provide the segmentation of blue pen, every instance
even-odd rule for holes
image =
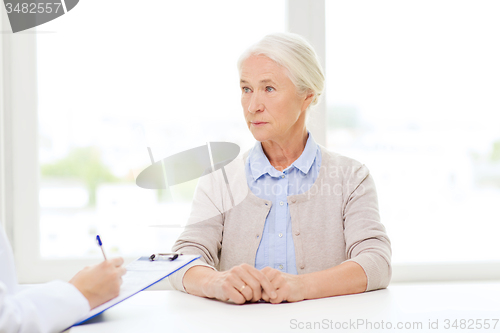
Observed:
[[[96,238],[97,243],[101,249],[103,255],[105,260],[107,260],[106,256],[102,247],[102,242],[99,235],[97,235]]]

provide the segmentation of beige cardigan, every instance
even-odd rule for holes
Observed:
[[[354,261],[364,269],[368,281],[366,291],[387,287],[391,278],[391,250],[390,241],[380,220],[375,184],[367,168],[353,159],[331,152],[321,146],[322,159],[319,176],[308,192],[288,197],[298,275],[324,270],[338,265],[346,261]],[[172,250],[187,254],[196,254],[202,257],[170,276],[169,281],[175,289],[185,291],[182,281],[185,271],[196,265],[204,265],[223,271],[245,262],[254,267],[256,254],[264,228],[265,221],[271,207],[271,202],[257,197],[250,190],[247,184],[244,165],[249,151],[224,167],[230,185],[225,184],[222,170],[218,170],[200,178],[196,191],[188,224],[174,245]]]

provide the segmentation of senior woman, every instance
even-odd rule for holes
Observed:
[[[391,253],[390,242],[380,221],[376,192],[373,180],[367,168],[357,161],[329,151],[316,143],[306,127],[306,119],[311,107],[317,103],[324,87],[324,77],[315,52],[309,43],[296,34],[282,33],[267,36],[246,51],[238,61],[243,111],[248,128],[257,141],[254,147],[225,167],[227,175],[220,169],[201,178],[197,188],[188,225],[174,245],[173,250],[187,254],[198,254],[202,257],[171,276],[170,281],[174,288],[195,295],[239,303],[262,300],[275,303],[357,293],[387,287],[391,276]]]

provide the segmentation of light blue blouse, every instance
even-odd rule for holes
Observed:
[[[257,197],[268,200],[272,202],[271,208],[266,220],[260,244],[256,254],[255,266],[258,270],[268,266],[287,273],[297,274],[294,243],[292,235],[290,214],[287,200],[287,196],[305,193],[314,183],[318,176],[321,163],[321,151],[309,132],[305,148],[300,157],[282,172],[277,170],[271,165],[262,148],[261,142],[257,142],[248,156],[245,166],[247,182],[250,189]]]

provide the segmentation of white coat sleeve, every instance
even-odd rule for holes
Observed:
[[[72,284],[61,281],[55,281],[28,288],[18,293],[13,294],[8,291],[6,285],[0,281],[0,333],[23,332],[31,333],[40,332],[59,332],[69,327],[87,315],[90,310],[89,304],[85,297]]]

